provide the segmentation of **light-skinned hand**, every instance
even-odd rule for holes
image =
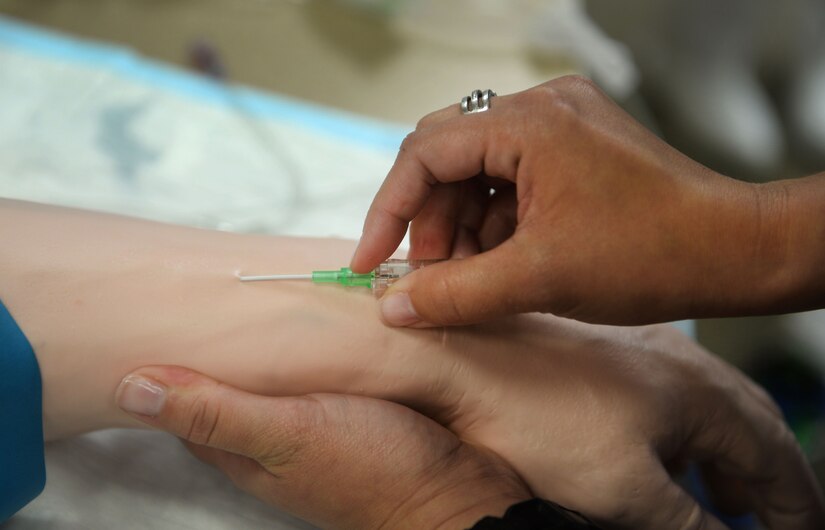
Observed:
[[[611,328],[533,314],[489,324],[471,332],[462,329],[420,330],[407,333],[433,335],[433,343],[412,355],[391,350],[376,353],[362,386],[363,393],[383,396],[418,410],[448,429],[464,444],[497,454],[524,481],[531,493],[581,513],[606,529],[659,530],[665,528],[700,530],[724,528],[715,518],[705,512],[672,478],[688,461],[700,464],[722,507],[734,512],[755,511],[768,528],[775,530],[815,530],[825,526],[825,503],[809,465],[771,398],[739,371],[708,353],[684,335],[665,325],[640,328]],[[137,373],[166,385],[169,396],[180,396],[184,405],[170,423],[150,423],[202,444],[214,421],[237,453],[261,456],[292,441],[298,446],[306,443],[304,464],[314,457],[348,488],[368,479],[383,487],[397,473],[415,472],[422,460],[396,461],[379,452],[375,443],[396,439],[401,423],[446,438],[449,433],[417,416],[396,417],[387,405],[364,405],[373,420],[359,419],[356,409],[348,413],[348,428],[316,416],[303,398],[272,399],[252,396],[196,379],[192,387],[155,368]],[[285,479],[313,503],[323,503],[332,486],[310,482],[318,469],[299,465]],[[403,442],[404,460],[419,451],[424,462],[438,461],[429,436]],[[269,500],[300,515],[305,513],[297,501],[272,489]],[[349,454],[369,463],[375,454],[383,455],[367,469],[349,469]],[[324,517],[340,517],[338,500],[333,494],[330,508],[316,507]],[[386,385],[370,383],[400,377],[408,383],[387,393]],[[381,505],[394,505],[395,493],[385,492],[389,499]],[[319,487],[318,498],[309,496],[312,487]],[[354,398],[343,409],[362,403]],[[331,467],[332,458],[338,458],[340,468]]]

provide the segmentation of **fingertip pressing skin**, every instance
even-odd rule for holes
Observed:
[[[395,219],[373,220],[373,218],[382,216],[370,213],[367,218],[370,223],[369,227],[365,224],[364,230],[350,262],[350,267],[354,273],[364,274],[373,270],[382,262],[388,258],[401,242],[407,229],[406,223],[400,223]]]
[[[410,155],[403,146],[410,143],[406,138],[396,160],[387,178],[378,191],[365,219],[362,235],[351,264],[353,271],[363,273],[373,269],[390,256],[397,248],[407,231],[409,222],[421,211],[431,192],[430,179],[416,157]]]

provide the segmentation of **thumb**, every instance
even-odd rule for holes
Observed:
[[[510,314],[538,310],[539,302],[535,287],[538,272],[530,264],[527,255],[512,237],[489,251],[464,259],[449,260],[424,267],[406,276],[391,287],[381,300],[381,316],[388,325],[397,326],[454,325],[475,323]]]
[[[125,377],[117,389],[116,400],[119,407],[142,422],[170,433],[189,442],[257,459],[266,456],[273,446],[286,445],[293,443],[290,433],[295,431],[277,423],[285,415],[273,414],[273,399],[248,393],[218,382],[196,372],[181,367],[146,367]]]
[[[254,395],[217,382],[203,375],[179,367],[150,367],[141,369],[125,377],[117,390],[117,403],[124,410],[143,422],[178,436],[197,457],[218,467],[242,490],[321,527],[366,528],[376,527],[375,522],[388,518],[410,493],[400,487],[386,488],[387,476],[381,486],[372,487],[376,468],[396,455],[386,450],[399,444],[386,444],[376,423],[364,428],[355,420],[372,421],[375,414],[352,415],[347,396],[321,395],[297,397],[270,397]],[[387,403],[370,399],[368,403]]]

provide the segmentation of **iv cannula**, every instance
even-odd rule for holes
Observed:
[[[241,282],[287,281],[311,281],[315,283],[336,283],[348,287],[369,287],[375,295],[380,297],[387,288],[401,278],[417,269],[439,260],[407,260],[391,259],[382,263],[373,271],[361,274],[355,273],[349,268],[345,267],[335,271],[314,271],[310,274],[247,275],[238,277]]]
[[[314,271],[310,274],[294,274],[251,276],[239,276],[240,281],[244,282],[267,281],[292,281],[309,280],[315,283],[338,283],[345,286],[352,287],[371,287],[376,272],[374,271],[364,274],[353,273],[350,268],[342,268],[337,271]]]

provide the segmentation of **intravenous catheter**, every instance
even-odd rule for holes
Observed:
[[[376,297],[381,297],[388,287],[411,272],[425,266],[441,260],[411,260],[391,259],[382,263],[374,270],[368,273],[359,274],[346,267],[336,271],[314,271],[310,274],[291,274],[256,276],[239,276],[240,281],[245,282],[272,281],[311,281],[315,283],[336,283],[348,287],[363,287],[370,288]]]

